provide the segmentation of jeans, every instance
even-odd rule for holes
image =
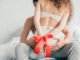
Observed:
[[[67,60],[80,60],[80,43],[76,41],[74,42],[70,42],[72,43],[67,44],[60,49],[56,51],[51,51],[51,58],[62,58],[67,57]],[[16,56],[16,60],[29,60],[29,58],[36,60],[37,58],[37,60],[45,57],[45,55],[43,53],[42,56],[40,52],[39,55],[37,55],[33,52],[34,50],[28,45],[24,43],[21,43],[17,45],[15,50]]]

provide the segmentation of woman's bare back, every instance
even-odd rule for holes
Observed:
[[[54,19],[50,17],[51,18],[43,17],[45,18],[40,18],[40,22],[41,26],[47,26],[47,21],[48,23],[48,26],[56,27],[58,24],[58,22]],[[34,34],[36,30],[35,28],[34,21],[34,20],[34,16],[30,18],[32,20],[30,20],[32,23],[31,30]],[[49,21],[50,22],[48,22],[48,21]]]
[[[53,15],[60,16],[62,17],[64,9],[63,10],[64,6],[63,5],[63,9],[61,6],[61,9],[58,9],[58,8],[54,6],[54,2],[52,2],[48,0],[44,0],[44,8],[43,5],[42,7],[43,3],[41,3],[41,13],[44,12],[48,13]],[[51,17],[42,17],[41,16],[40,21],[41,26],[47,26],[45,25],[50,26],[56,27],[58,23],[58,22],[55,18]],[[53,8],[55,9],[52,9]]]

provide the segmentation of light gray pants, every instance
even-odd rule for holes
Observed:
[[[67,60],[80,60],[80,43],[75,41],[76,42],[72,42],[66,45],[60,49],[56,51],[52,51],[51,53],[51,57],[54,58],[60,58],[67,57]],[[37,59],[44,58],[44,53],[42,56],[41,54],[37,55],[34,53],[32,48],[28,45],[24,43],[21,43],[17,45],[15,50],[16,54],[16,60],[29,60],[29,58],[35,59],[39,60]]]

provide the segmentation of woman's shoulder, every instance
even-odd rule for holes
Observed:
[[[35,16],[30,16],[32,17],[28,17],[26,20],[32,21],[34,17]]]
[[[32,25],[33,23],[33,16],[31,17],[26,18],[25,22],[24,23],[25,27],[27,24]]]
[[[28,22],[33,22],[34,16],[33,16],[26,18],[25,24],[28,20]]]

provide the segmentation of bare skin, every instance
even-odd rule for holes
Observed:
[[[26,37],[27,37],[30,30],[32,30],[33,33],[35,33],[35,31],[37,31],[37,27],[40,27],[41,28],[40,25],[42,26],[46,26],[47,25],[47,26],[52,26],[56,28],[50,32],[48,33],[55,34],[61,31],[64,33],[65,36],[67,36],[65,38],[62,37],[63,38],[57,39],[58,41],[57,43],[51,46],[52,51],[55,51],[63,47],[65,44],[69,43],[69,40],[70,40],[70,33],[69,30],[67,29],[67,27],[66,27],[66,21],[67,21],[68,14],[69,12],[66,10],[65,13],[63,12],[64,11],[64,9],[61,9],[59,10],[54,5],[53,6],[50,6],[50,3],[52,5],[53,2],[51,2],[48,0],[46,0],[44,5],[44,12],[47,12],[51,14],[54,14],[59,16],[62,16],[61,21],[59,22],[57,20],[50,17],[47,18],[47,17],[43,17],[43,18],[38,17],[40,16],[39,13],[41,11],[42,13],[43,9],[41,7],[42,4],[41,5],[39,5],[41,3],[41,0],[39,0],[39,2],[37,3],[37,5],[36,5],[36,10],[37,12],[35,12],[35,15],[33,17],[31,17],[26,20],[25,24],[24,24],[24,28],[21,34],[21,39],[20,40],[21,42],[25,43],[31,46],[31,47],[35,47],[36,43],[34,40],[33,36],[32,38],[30,38],[30,40],[27,40]],[[36,21],[36,19],[39,19],[40,18],[40,25],[37,24],[37,26],[36,27],[34,22]],[[40,36],[44,34],[39,34],[40,33],[44,32],[42,30],[41,31],[38,31],[39,33],[38,33]],[[63,17],[66,16],[66,19]],[[62,8],[64,8],[64,6]],[[52,8],[54,8],[53,10]],[[65,21],[63,21],[64,19]],[[38,10],[38,9],[40,9]],[[51,9],[49,10],[49,9]],[[37,12],[39,12],[37,13]],[[37,18],[36,17],[37,16]],[[40,6],[40,7],[39,7]],[[34,19],[35,19],[35,20]],[[40,30],[40,29],[39,29]]]

